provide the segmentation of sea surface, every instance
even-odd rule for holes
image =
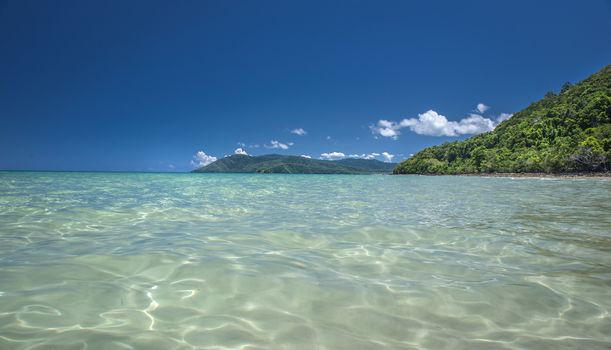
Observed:
[[[0,349],[498,349],[611,349],[611,181],[607,179],[564,179],[402,176],[82,173],[0,172]]]

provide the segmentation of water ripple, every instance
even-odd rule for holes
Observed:
[[[0,172],[0,349],[360,349],[383,348],[412,349],[518,349],[609,348],[611,343],[611,300],[608,296],[611,285],[611,181],[595,179],[584,181],[462,177],[327,176],[160,174],[25,173]]]

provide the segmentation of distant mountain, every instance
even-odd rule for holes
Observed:
[[[337,163],[343,166],[366,169],[370,171],[383,173],[386,172],[391,173],[395,166],[396,168],[397,163],[391,163],[383,162],[373,159],[346,158],[332,162]]]
[[[243,155],[234,155],[223,158],[193,171],[199,173],[274,173],[297,174],[364,174],[385,173],[390,174],[397,164],[395,163],[386,163],[376,160],[352,159],[345,159],[334,161],[311,159],[299,156],[292,156],[272,154],[272,155],[253,156]]]
[[[559,93],[548,92],[543,99],[532,104],[509,119],[501,123],[495,130],[472,137],[464,141],[453,142],[427,148],[397,166],[393,173],[402,174],[453,174],[476,173],[540,172],[557,173],[580,172],[600,172],[611,171],[611,64],[580,83],[573,85],[566,83]]]

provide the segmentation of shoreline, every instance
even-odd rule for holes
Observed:
[[[394,174],[397,175],[409,175],[432,176],[462,176],[485,177],[497,177],[520,178],[547,178],[570,179],[599,178],[611,178],[611,172],[603,172],[599,173],[476,173],[454,174]]]

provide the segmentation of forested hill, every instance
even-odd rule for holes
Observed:
[[[391,174],[397,163],[386,163],[376,160],[354,159],[345,159],[334,161],[312,159],[300,156],[295,156],[271,154],[271,155],[254,156],[242,155],[234,155],[220,159],[210,164],[195,170],[192,172],[211,173],[281,173],[304,174],[369,174],[380,173]]]
[[[600,172],[611,171],[611,64],[580,83],[573,85],[566,83],[559,93],[549,92],[539,101],[532,104],[509,119],[501,123],[495,130],[475,136],[466,140],[448,143],[424,149],[409,159],[399,164],[393,172],[397,174],[447,174],[529,172],[565,173],[576,172]]]

